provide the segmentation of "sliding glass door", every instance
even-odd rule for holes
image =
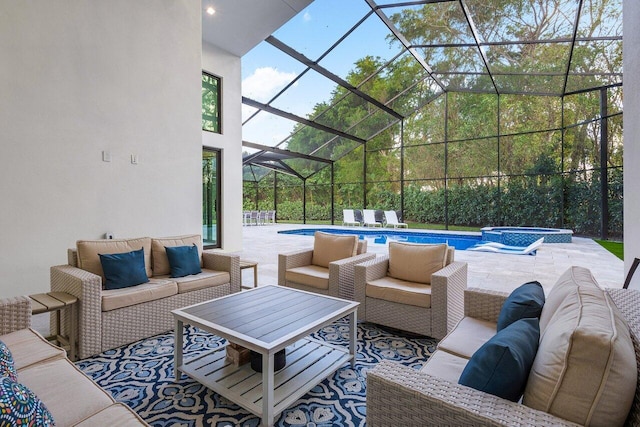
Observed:
[[[220,184],[221,180],[220,173],[221,169],[220,160],[220,151],[209,148],[203,148],[202,166],[203,228],[203,241],[205,248],[216,248],[220,247],[220,209],[221,191]]]

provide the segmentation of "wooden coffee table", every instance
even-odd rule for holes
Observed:
[[[262,418],[262,426],[273,426],[275,417],[324,379],[346,363],[355,364],[356,346],[356,317],[358,302],[350,301],[273,285],[268,285],[172,311],[176,321],[175,334],[175,373],[176,379],[183,372],[223,396]],[[237,367],[227,359],[224,346],[207,354],[183,360],[183,324],[190,324],[262,354],[262,373],[255,372],[248,363]],[[350,332],[349,349],[309,338],[309,334],[347,315],[349,316]],[[274,354],[286,347],[286,366],[274,373]]]

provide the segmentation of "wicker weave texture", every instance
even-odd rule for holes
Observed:
[[[31,327],[31,299],[26,296],[16,296],[18,297],[0,298],[0,335],[8,334],[15,331]]]
[[[465,316],[496,323],[498,319],[500,311],[505,301],[509,295],[508,293],[478,288],[469,288],[465,290],[464,301],[464,314]]]
[[[206,268],[230,272],[230,283],[215,287],[179,294],[163,299],[143,303],[102,313],[102,286],[100,277],[91,273],[69,265],[53,266],[50,270],[51,290],[70,293],[78,298],[78,357],[82,359],[112,348],[172,329],[173,323],[170,311],[179,308],[231,293],[240,291],[240,279],[239,256],[207,251],[203,255],[203,263]],[[63,334],[69,334],[70,318],[63,312],[61,330]],[[52,316],[51,329],[55,329],[55,318]]]
[[[102,327],[104,332],[101,345],[103,351],[107,349],[115,348],[138,340],[165,332],[173,329],[176,323],[170,311],[229,294],[229,284],[219,286],[212,287],[176,295],[169,297],[102,313]]]
[[[627,321],[635,351],[638,377],[635,395],[630,412],[627,418],[625,426],[640,426],[640,291],[627,289],[606,289],[614,303],[620,310]]]
[[[546,413],[467,387],[452,383],[448,381],[390,361],[383,361],[367,374],[367,426],[374,426],[531,426],[576,426],[576,425]]]
[[[463,262],[453,262],[431,276],[431,307],[427,308],[387,301],[366,296],[366,283],[383,277],[387,274],[389,261],[387,257],[381,257],[374,260],[360,264],[355,267],[354,299],[360,303],[358,319],[370,322],[407,331],[440,339],[444,337],[457,323],[463,317],[464,299],[464,292],[467,282],[467,264]]]
[[[327,290],[320,289],[302,284],[290,281],[286,279],[286,271],[289,269],[310,265],[313,257],[313,250],[308,249],[278,255],[278,284],[296,289],[353,300],[354,290],[354,266],[358,264],[375,258],[375,254],[371,253],[365,253],[329,263],[329,285]]]

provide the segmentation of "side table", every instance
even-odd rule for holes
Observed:
[[[243,269],[253,268],[254,272],[254,279],[253,288],[257,287],[258,281],[258,274],[257,270],[258,262],[254,261],[246,260],[240,260],[239,264],[240,266],[241,274]],[[242,283],[242,273],[240,279],[241,288],[247,289],[251,289],[253,287],[249,286],[243,286]]]
[[[56,340],[63,347],[69,347],[68,356],[71,361],[76,361],[76,346],[77,324],[77,298],[70,294],[63,292],[48,292],[29,296],[32,301],[32,315],[51,312],[56,312],[57,320],[56,334],[46,337],[47,340]],[[60,312],[65,309],[70,309],[70,313],[71,318],[70,322],[71,326],[68,337],[61,335],[61,317]]]

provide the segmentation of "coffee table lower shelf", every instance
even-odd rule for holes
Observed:
[[[347,348],[335,346],[309,338],[304,338],[287,347],[285,368],[274,373],[274,415],[279,414],[332,373],[352,359]],[[261,416],[263,411],[262,390],[263,374],[252,370],[249,363],[237,367],[225,358],[226,354],[225,347],[221,348],[197,357],[185,359],[184,363],[178,367],[179,370],[221,395],[236,403],[252,413]]]

